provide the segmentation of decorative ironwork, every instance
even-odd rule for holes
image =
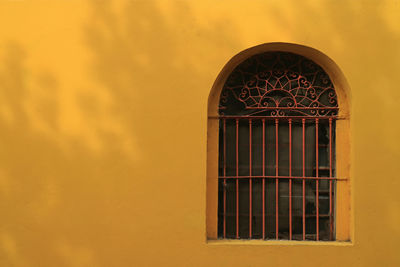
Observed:
[[[256,55],[246,60],[238,66],[235,69],[228,78],[221,93],[219,109],[219,115],[272,116],[336,116],[338,111],[337,96],[333,85],[329,77],[321,67],[310,60],[301,56],[295,54],[284,52],[267,52],[262,54]]]

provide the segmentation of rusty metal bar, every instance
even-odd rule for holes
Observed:
[[[257,106],[255,107],[251,106],[247,106],[246,109],[256,109],[275,110],[337,110],[340,108],[336,107],[302,107],[298,106],[294,108],[295,107],[271,107]]]
[[[237,177],[236,182],[236,237],[238,240],[239,236],[239,180]],[[236,119],[236,175],[238,178],[239,174],[239,121],[240,120]]]
[[[265,178],[263,178],[262,183],[262,213],[263,229],[262,236],[264,240],[265,238]],[[262,154],[263,152],[262,159],[262,175],[265,176],[265,119],[263,119],[262,122],[262,136],[263,134],[262,141]]]
[[[329,218],[329,214],[319,214],[320,218]],[[227,212],[227,216],[235,216],[235,212]],[[306,217],[316,217],[316,214],[305,214]],[[247,217],[248,215],[248,213],[240,213],[239,216],[243,216]],[[254,213],[253,211],[253,216],[261,216],[261,213]],[[272,213],[266,213],[266,216],[273,216],[276,214]],[[293,217],[302,217],[301,213],[300,215],[293,214]],[[281,216],[285,216],[283,215],[281,214]]]
[[[226,179],[224,179],[223,182],[223,237],[226,238]],[[223,175],[226,176],[226,119],[223,119]]]
[[[264,176],[260,175],[261,176],[248,176],[245,175],[241,176],[220,176],[217,178],[222,179],[244,179],[248,178],[257,179],[265,179],[263,178],[270,179],[288,179],[315,180],[324,180],[341,181],[345,181],[349,179],[347,178],[325,177],[306,177],[298,176],[300,177],[294,176],[266,176],[268,175]]]
[[[291,179],[292,173],[292,119],[289,119],[289,178],[290,176],[289,181],[289,240],[292,240],[292,177]]]
[[[279,233],[279,180],[277,177],[275,181],[276,183],[276,195],[275,193],[276,199],[276,223],[276,239],[278,239]],[[278,128],[279,120],[277,119],[275,119],[275,126],[276,144],[276,165],[276,175],[278,178],[279,172],[278,168],[279,166],[279,162],[278,164],[279,156],[278,137]]]
[[[318,242],[319,238],[319,182],[317,178],[316,183],[316,239]],[[318,137],[319,123],[319,119],[315,119],[316,131],[316,176],[318,179],[319,175],[319,142]]]
[[[330,234],[330,240],[333,240],[333,230],[332,211],[332,182],[330,179],[329,184],[329,224],[330,230],[329,228]],[[329,119],[329,165],[330,163],[329,170],[329,176],[331,179],[332,175],[332,119]]]
[[[252,238],[252,178],[251,178],[249,180],[249,238]],[[250,178],[252,175],[252,121],[250,118],[249,123],[249,174]]]
[[[214,119],[250,119],[248,118],[257,119],[273,120],[278,119],[286,119],[286,120],[290,119],[290,118],[294,120],[296,119],[315,120],[315,116],[266,116],[246,115],[239,116],[237,115],[221,115],[219,116],[210,116],[207,118]],[[348,119],[348,117],[328,116],[318,116],[319,119],[330,119],[337,120]]]
[[[305,119],[302,119],[302,157],[303,177],[305,177]],[[305,233],[306,235],[305,228],[306,230],[305,225],[305,179],[303,179],[302,182],[302,192],[303,216],[303,240],[305,240]]]

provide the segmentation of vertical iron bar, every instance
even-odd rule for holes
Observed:
[[[330,236],[330,240],[333,240],[333,231],[332,212],[332,180],[329,180],[329,216]],[[329,118],[329,160],[330,164],[329,171],[329,176],[331,179],[332,175],[332,118]]]
[[[249,182],[249,238],[252,238],[252,177],[251,179],[252,173],[252,119],[249,119],[249,177],[250,175]]]
[[[226,238],[226,179],[225,177],[223,181],[223,238]],[[223,175],[226,177],[226,123],[226,119],[223,119]]]
[[[302,192],[303,208],[302,206],[303,214],[302,218],[303,220],[303,240],[305,240],[305,177],[304,179],[305,175],[305,119],[302,119],[302,172],[303,170],[302,177],[303,175],[302,184]]]
[[[289,183],[289,239],[292,240],[292,178],[291,180],[292,172],[292,119],[289,119],[289,178],[290,176]]]
[[[262,183],[262,207],[263,225],[263,239],[265,239],[265,178],[263,178]],[[262,175],[265,176],[265,119],[262,119],[262,132],[263,136],[262,143],[263,148],[262,149],[263,153],[262,158]]]
[[[239,236],[239,177],[239,135],[239,119],[236,119],[236,237],[238,240]]]
[[[278,239],[279,233],[279,202],[278,204],[279,198],[279,183],[278,178],[276,178],[276,201],[276,239]],[[278,169],[279,165],[278,164],[279,154],[278,156],[279,151],[278,146],[278,128],[279,120],[277,119],[275,119],[275,125],[276,143],[276,177],[278,177],[279,172]]]
[[[319,238],[319,181],[320,180],[316,179],[316,239],[318,242]],[[319,118],[315,119],[316,131],[316,176],[318,179],[319,175],[319,147],[318,132]]]

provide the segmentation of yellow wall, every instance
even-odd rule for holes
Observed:
[[[0,266],[267,266],[400,266],[400,180],[399,176],[400,142],[399,108],[400,90],[400,2],[395,0],[379,1],[307,1],[285,0],[253,1],[92,1],[2,1],[0,7]],[[312,47],[331,57],[344,72],[351,89],[351,126],[354,232],[353,245],[267,245],[234,245],[206,243],[206,173],[207,99],[214,81],[223,67],[234,55],[247,48],[268,42],[290,42]]]

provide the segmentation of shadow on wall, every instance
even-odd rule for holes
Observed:
[[[193,20],[191,9],[184,2],[170,5],[172,15],[168,20],[157,5],[149,1],[130,2],[116,11],[109,2],[93,1],[90,20],[82,29],[82,36],[93,56],[93,64],[88,71],[99,87],[97,93],[105,95],[109,104],[101,105],[94,89],[91,95],[72,88],[62,88],[64,82],[50,72],[37,74],[28,68],[26,62],[30,52],[19,44],[10,42],[0,69],[1,98],[0,117],[0,158],[0,210],[4,219],[0,223],[0,265],[5,266],[93,266],[132,266],[139,256],[131,251],[160,239],[158,230],[162,223],[165,233],[175,228],[166,206],[182,205],[182,213],[203,217],[200,200],[190,200],[190,195],[206,182],[196,178],[197,184],[192,181],[185,192],[171,190],[168,195],[163,191],[169,176],[183,177],[181,165],[195,169],[199,159],[195,153],[177,161],[171,159],[189,146],[204,154],[204,142],[182,138],[182,134],[197,135],[205,126],[207,95],[204,91],[211,88],[213,77],[209,77],[208,67],[229,59],[228,51],[238,46],[231,27],[220,26],[218,21],[208,28],[200,26]],[[78,131],[71,136],[65,128],[77,126],[62,120],[67,112],[71,112],[70,117],[80,122]],[[76,90],[74,102],[78,105],[65,109],[63,94],[72,89]],[[82,142],[88,135],[97,140],[97,148]],[[152,258],[156,249],[142,252],[141,256]],[[113,133],[107,130],[108,119],[112,127],[119,130]],[[159,221],[147,220],[158,213]],[[194,41],[198,50],[189,52]],[[132,141],[120,145],[121,139]],[[137,237],[148,236],[139,243]],[[196,227],[204,227],[202,220]],[[175,198],[176,194],[182,194],[180,199]],[[208,51],[219,51],[215,55]]]
[[[165,9],[150,1],[129,2],[117,9],[111,1],[92,1],[88,23],[81,29],[85,44],[93,55],[89,78],[99,85],[98,92],[106,96],[108,105],[99,105],[95,89],[91,94],[76,93],[75,100],[78,105],[64,111],[62,80],[50,72],[35,75],[24,63],[30,51],[18,44],[10,42],[0,67],[0,211],[4,219],[0,221],[0,265],[31,266],[129,266],[136,262],[162,262],[161,258],[154,257],[169,244],[185,239],[185,229],[176,233],[176,222],[187,220],[188,214],[197,219],[186,225],[193,225],[199,235],[191,238],[202,242],[204,230],[204,201],[191,196],[205,185],[205,170],[199,174],[199,155],[205,156],[205,132],[200,135],[206,124],[207,99],[209,90],[218,73],[211,73],[209,69],[221,68],[236,52],[247,48],[242,45],[245,39],[261,43],[272,38],[262,24],[258,24],[260,36],[240,37],[230,14],[206,25],[199,24],[189,2],[173,2]],[[389,97],[375,84],[399,84],[399,35],[391,31],[374,6],[365,4],[362,9],[349,5],[305,3],[299,5],[293,0],[292,11],[265,4],[265,10],[274,15],[264,18],[263,23],[273,22],[291,35],[293,40],[313,40],[296,27],[295,20],[286,13],[307,14],[303,24],[305,28],[316,29],[311,33],[324,39],[320,49],[325,45],[334,51],[350,84],[357,83],[361,88],[353,88],[353,119],[358,127],[367,129],[371,123],[368,117],[379,118],[390,117],[400,93],[392,90]],[[371,233],[371,224],[362,224],[370,219],[362,216],[380,216],[385,227],[390,228],[397,240],[400,235],[392,209],[382,209],[383,202],[399,207],[397,196],[384,194],[390,180],[378,184],[371,181],[361,181],[362,176],[370,178],[395,158],[399,158],[399,151],[387,144],[399,135],[399,128],[392,129],[390,120],[375,120],[374,125],[384,130],[389,138],[372,145],[370,141],[379,138],[378,131],[354,132],[357,169],[362,162],[357,151],[361,146],[364,154],[379,155],[375,165],[365,166],[356,173],[357,183],[372,182],[361,191],[356,191],[356,205],[370,211],[356,214],[356,239],[366,241],[367,237],[357,236],[357,232],[370,233],[369,239],[378,240],[378,232]],[[66,112],[73,112],[83,127],[73,136],[64,133],[67,124],[60,120]],[[199,259],[172,249],[168,255],[189,263]],[[96,150],[81,141],[80,136],[94,136],[102,149]],[[181,188],[172,188],[167,194],[164,190],[170,181],[165,177],[178,177]],[[202,258],[206,260],[232,262],[236,257],[214,257]],[[380,202],[370,198],[370,192],[386,198]],[[140,254],[131,252],[147,245],[153,249],[141,249]],[[356,61],[363,62],[359,69],[352,67]],[[157,245],[161,236],[165,241],[164,245]],[[118,130],[109,132],[108,123]],[[203,136],[200,141],[188,136]],[[363,103],[357,100],[358,95],[363,95]],[[378,101],[381,108],[371,109]],[[150,221],[154,214],[158,215],[158,220]],[[137,236],[147,238],[138,242]],[[199,254],[208,252],[197,248]],[[193,154],[186,153],[189,146]],[[176,155],[186,155],[177,160]],[[183,173],[192,168],[193,173]],[[196,246],[193,241],[186,246]],[[154,180],[150,187],[149,178]],[[394,166],[389,171],[394,174]]]

